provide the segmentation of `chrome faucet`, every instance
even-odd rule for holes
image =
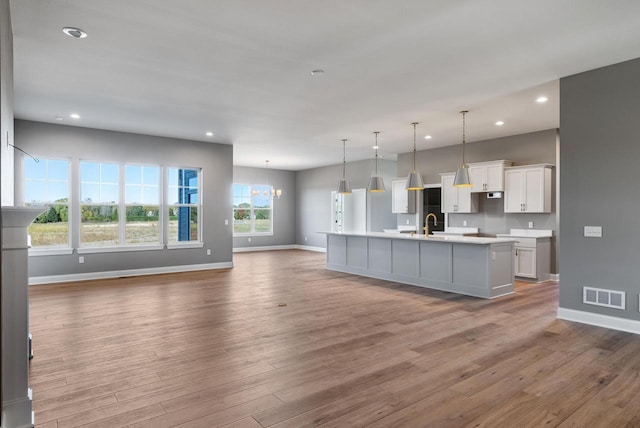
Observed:
[[[435,214],[433,213],[428,213],[426,217],[425,218],[425,226],[423,229],[425,232],[425,238],[428,238],[429,232],[429,227],[428,222],[430,217],[433,217],[434,222],[434,226],[437,226],[437,218]]]

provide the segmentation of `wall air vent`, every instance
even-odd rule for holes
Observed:
[[[626,293],[620,291],[603,289],[591,287],[583,287],[583,303],[588,304],[624,310],[626,308],[625,301]]]

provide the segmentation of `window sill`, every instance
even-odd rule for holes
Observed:
[[[73,249],[69,248],[53,248],[49,249],[28,249],[28,255],[36,257],[43,256],[67,255],[73,254]]]
[[[266,232],[264,233],[239,233],[233,234],[233,235],[234,238],[239,237],[237,238],[244,237],[253,237],[270,236],[274,236],[274,233],[272,232]]]
[[[188,242],[186,243],[177,243],[169,244],[167,245],[167,249],[171,250],[178,249],[199,248],[203,248],[205,243],[201,242]]]
[[[77,250],[78,254],[104,253],[119,252],[149,251],[158,250],[163,250],[164,246],[160,244],[153,244],[155,245],[133,246],[111,247],[103,247],[81,248]]]

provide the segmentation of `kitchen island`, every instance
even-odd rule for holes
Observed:
[[[327,269],[461,294],[484,298],[493,298],[514,293],[514,273],[513,269],[514,239],[501,238],[436,236],[413,235],[408,234],[371,232],[365,234],[324,232],[327,236]]]

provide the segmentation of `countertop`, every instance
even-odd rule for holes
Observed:
[[[529,229],[511,229],[509,234],[497,234],[497,236],[501,238],[505,237],[522,238],[548,238],[552,237],[553,231],[551,230]]]
[[[490,244],[516,242],[518,239],[505,237],[494,238],[490,237],[453,236],[437,236],[431,235],[427,238],[425,238],[424,234],[416,234],[412,236],[406,233],[393,233],[377,232],[359,233],[337,232],[328,232],[324,231],[319,233],[330,235],[337,235],[363,237],[369,237],[391,239],[399,239],[436,242],[459,243],[486,245]]]

